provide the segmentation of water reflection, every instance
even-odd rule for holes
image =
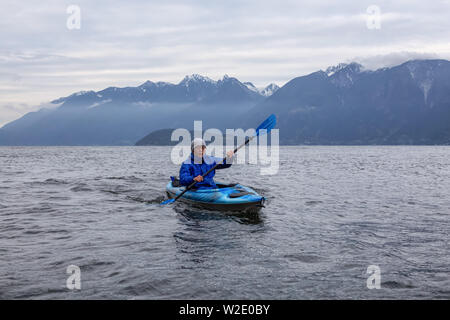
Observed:
[[[217,266],[218,261],[225,257],[234,256],[246,249],[247,244],[243,241],[242,234],[265,228],[263,221],[259,213],[249,213],[223,212],[213,211],[192,207],[183,203],[179,203],[173,207],[178,219],[178,227],[173,235],[178,253],[177,259],[183,269],[192,269],[200,267],[208,269]],[[224,255],[224,251],[229,253]],[[222,262],[226,265],[226,260]]]
[[[173,207],[175,208],[173,210],[183,217],[188,220],[195,220],[199,221],[212,220],[232,220],[241,224],[252,225],[257,225],[263,223],[260,212],[246,212],[224,211],[213,211],[195,207],[191,206],[191,207],[181,203]]]

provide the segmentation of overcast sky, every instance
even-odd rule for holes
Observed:
[[[450,0],[372,0],[306,1],[254,0],[190,1],[114,0],[78,1],[50,0],[32,1],[0,0],[0,126],[46,104],[50,100],[82,90],[99,90],[109,86],[136,86],[147,80],[178,82],[187,74],[199,73],[216,80],[227,74],[262,87],[272,82],[282,85],[294,77],[307,74],[341,62],[357,61],[371,69],[384,66],[391,66],[413,58],[450,58]],[[81,11],[81,29],[67,29],[68,5],[78,5]],[[367,23],[376,12],[367,8],[373,4],[381,10],[379,29],[376,23]]]

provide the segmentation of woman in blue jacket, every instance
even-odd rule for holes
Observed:
[[[205,155],[206,149],[206,145],[203,139],[199,138],[195,138],[191,144],[191,154],[189,158],[182,163],[180,170],[180,181],[181,185],[188,186],[194,181],[197,181],[194,187],[197,188],[217,188],[213,178],[215,174],[215,170],[211,171],[207,176],[203,177],[201,176],[218,163],[221,163],[223,159]],[[229,168],[231,165],[234,152],[231,150],[227,152],[227,158],[225,163],[219,164],[216,169],[220,169]]]

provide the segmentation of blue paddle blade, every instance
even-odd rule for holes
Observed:
[[[261,134],[265,134],[270,132],[270,130],[274,128],[276,124],[276,116],[273,114],[271,114],[265,121],[260,124],[256,130],[256,136],[258,136]]]
[[[169,204],[174,202],[175,200],[176,199],[172,198],[164,201],[159,205],[164,205]]]

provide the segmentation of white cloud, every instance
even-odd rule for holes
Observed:
[[[295,77],[342,62],[356,60],[372,68],[396,64],[411,58],[431,57],[450,58],[450,42],[449,1],[389,0],[367,1],[343,0],[339,1],[299,0],[272,1],[264,0],[236,0],[220,1],[176,0],[168,2],[140,0],[122,1],[115,0],[77,1],[81,9],[81,29],[69,31],[66,27],[66,7],[73,2],[53,0],[26,3],[10,0],[3,0],[0,15],[0,29],[8,31],[0,33],[0,125],[18,117],[41,103],[82,90],[98,90],[110,86],[125,86],[138,85],[146,80],[178,82],[187,74],[198,73],[217,79],[227,74],[261,87],[273,82],[281,85]],[[366,25],[367,7],[374,4],[381,8],[381,30],[369,30]],[[13,112],[4,106],[23,104],[29,106]]]
[[[361,64],[365,67],[370,70],[375,70],[384,67],[391,67],[402,63],[409,60],[422,59],[438,59],[439,57],[436,53],[416,52],[406,52],[398,52],[385,54],[381,54],[372,56],[358,57],[351,59],[351,61],[355,61]]]

